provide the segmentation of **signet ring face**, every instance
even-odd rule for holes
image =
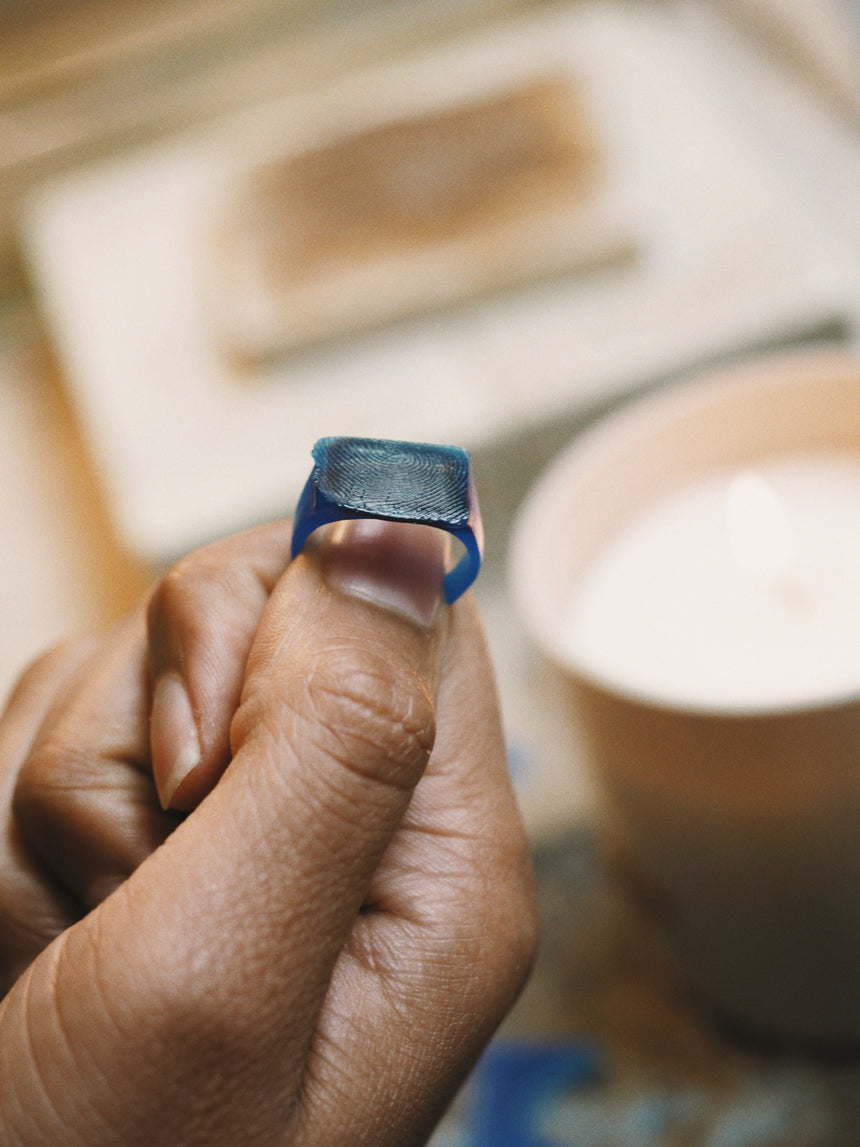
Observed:
[[[452,603],[476,580],[483,554],[483,530],[468,452],[458,447],[381,439],[346,437],[329,437],[318,440],[312,451],[314,465],[300,497],[295,514],[291,556],[296,557],[313,531],[327,523],[362,518],[372,518],[429,525],[450,533],[463,545],[465,553],[444,578],[444,591],[447,602]]]

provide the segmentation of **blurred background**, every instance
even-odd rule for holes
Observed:
[[[206,540],[291,511],[310,464],[310,445],[323,434],[361,434],[460,443],[473,451],[490,552],[479,590],[497,663],[515,776],[541,879],[546,934],[539,972],[504,1034],[561,1039],[568,1068],[539,1138],[511,1130],[516,1144],[854,1144],[860,1134],[860,1071],[854,1063],[753,1048],[704,1022],[676,993],[651,939],[595,856],[592,789],[574,727],[553,678],[522,635],[505,586],[505,541],[519,502],[546,462],[585,425],[630,397],[710,365],[789,345],[823,343],[855,351],[860,304],[860,6],[850,0],[365,0],[150,0],[0,0],[0,498],[2,518],[0,692],[45,645],[122,613],[171,559]],[[438,1144],[503,1143],[498,1127],[480,1141],[468,1095],[438,1134]],[[476,1081],[494,1096],[509,1069],[528,1079],[531,1066],[489,1059]]]

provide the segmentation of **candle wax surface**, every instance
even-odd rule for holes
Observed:
[[[645,699],[707,711],[760,711],[823,704],[860,693],[860,457],[846,454],[771,459],[744,471],[715,472],[655,503],[616,537],[585,573],[564,620],[563,642],[577,666],[603,683]],[[739,523],[731,520],[746,489],[761,490],[765,483],[768,495],[751,497],[748,517]],[[767,545],[773,545],[773,561],[768,560]],[[745,559],[744,545],[756,544]]]

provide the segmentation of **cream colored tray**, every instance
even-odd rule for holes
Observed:
[[[265,105],[188,137],[69,175],[39,190],[20,219],[24,248],[69,385],[121,534],[134,550],[157,561],[250,521],[289,512],[309,466],[309,446],[321,434],[344,433],[454,441],[476,448],[525,425],[535,425],[706,357],[812,329],[839,316],[846,272],[758,158],[669,12],[652,6],[583,2],[491,29],[456,44],[345,77],[320,90]],[[237,367],[220,348],[200,280],[209,272],[211,226],[238,174],[264,148],[300,150],[349,115],[363,122],[433,98],[508,86],[548,72],[569,75],[582,92],[606,156],[606,179],[593,209],[592,227],[605,248],[634,244],[636,258],[539,281],[265,365]]]

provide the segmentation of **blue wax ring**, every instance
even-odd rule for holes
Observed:
[[[483,530],[468,452],[458,447],[355,437],[329,437],[318,440],[312,451],[314,465],[297,505],[292,536],[292,557],[300,552],[309,535],[320,526],[337,521],[370,518],[425,524],[450,532],[466,549],[459,563],[444,576],[445,600],[451,603],[473,583],[480,569],[483,550]]]

